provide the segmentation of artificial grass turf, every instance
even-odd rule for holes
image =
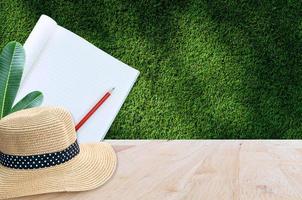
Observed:
[[[0,0],[0,48],[13,39],[23,43],[41,14],[46,14],[53,18],[61,25],[76,33],[122,61],[138,69],[141,73],[139,78],[108,134],[107,138],[147,139],[151,138],[176,139],[217,138],[229,139],[234,138],[302,138],[302,2],[298,0],[284,1],[280,0],[262,1],[255,0],[245,1],[241,0],[185,1],[132,1],[128,0],[116,1],[68,1],[64,0],[42,1]]]

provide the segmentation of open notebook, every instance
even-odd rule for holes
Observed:
[[[43,105],[48,105],[61,106],[71,111],[74,118],[75,123],[79,122],[82,118],[98,101],[107,91],[114,87],[115,89],[111,96],[107,100],[81,128],[78,132],[78,136],[79,142],[86,142],[99,141],[103,139],[126,98],[134,84],[139,74],[139,72],[104,52],[82,38],[62,27],[49,17],[42,15],[27,40],[24,45],[26,56],[26,61],[23,78],[21,84],[16,100],[17,101],[31,91],[36,90],[42,91],[44,95]]]

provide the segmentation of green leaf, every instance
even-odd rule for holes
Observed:
[[[34,107],[40,106],[43,100],[43,94],[39,91],[34,91],[28,94],[23,98],[12,108],[11,112],[15,112],[20,110]]]
[[[23,48],[21,44],[17,42],[9,42],[4,48],[0,56],[0,119],[10,113],[12,106],[19,88],[24,66],[25,58],[25,53]]]

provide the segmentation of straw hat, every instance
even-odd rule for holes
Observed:
[[[85,144],[78,145],[74,126],[71,115],[62,108],[50,107],[43,107],[24,110],[11,114],[0,120],[0,199],[10,198],[45,193],[69,191],[83,191],[93,189],[98,187],[105,183],[112,175],[115,171],[117,159],[114,151],[110,145],[105,143]]]

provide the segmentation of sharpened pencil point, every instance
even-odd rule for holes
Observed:
[[[114,87],[108,92],[112,93],[115,89],[115,87]]]

